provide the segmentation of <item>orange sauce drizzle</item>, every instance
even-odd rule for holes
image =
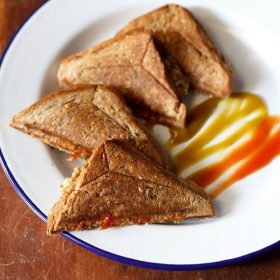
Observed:
[[[225,179],[218,183],[210,193],[213,198],[217,196],[228,187],[238,181],[255,172],[269,163],[280,153],[280,117],[274,116],[269,116],[265,105],[259,97],[250,93],[235,93],[228,99],[224,100],[216,98],[209,99],[191,110],[189,119],[189,123],[186,129],[172,129],[168,145],[172,153],[177,174],[186,179],[191,179],[197,182],[201,187],[206,188],[221,177],[228,169],[237,165],[233,172]],[[212,155],[216,156],[213,160],[208,160]],[[244,141],[238,141],[245,135]],[[223,132],[225,137],[220,137]]]

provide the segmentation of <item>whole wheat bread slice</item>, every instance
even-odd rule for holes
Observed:
[[[222,97],[226,97],[230,95],[232,91],[232,72],[231,70],[201,25],[188,10],[178,5],[170,4],[157,9],[137,18],[126,25],[118,34],[123,34],[136,28],[143,28],[151,32],[156,44],[164,49],[169,54],[173,56],[182,69],[190,78],[191,83],[197,90],[209,93],[215,96]]]
[[[114,140],[107,141],[96,150],[86,164],[74,172],[71,179],[63,184],[63,193],[58,202],[54,205],[49,214],[47,230],[49,234],[65,231],[112,227],[132,224],[155,223],[178,223],[186,219],[208,217],[214,216],[214,211],[210,200],[206,193],[191,181],[180,181],[173,174],[157,165],[138,150],[126,143]]]
[[[159,165],[166,166],[166,159],[155,141],[143,125],[133,116],[131,111],[126,105],[121,96],[111,89],[101,86],[80,85],[57,91],[43,98],[14,117],[11,122],[11,126],[31,135],[39,138],[48,144],[63,151],[70,153],[75,157],[79,156],[84,157],[89,157],[94,149],[106,140],[111,139],[118,139],[131,143],[153,160]]]
[[[172,126],[184,127],[186,115],[186,107],[182,100],[188,87],[188,81],[178,66],[167,57],[164,65],[149,33],[142,30],[137,30],[126,34],[113,38],[98,45],[88,50],[73,55],[63,60],[59,66],[58,75],[58,79],[61,85],[82,84],[99,84],[112,86],[120,91],[134,110],[144,118]],[[167,67],[170,71],[165,71]]]

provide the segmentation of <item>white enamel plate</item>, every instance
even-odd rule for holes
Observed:
[[[16,190],[30,207],[45,221],[47,214],[60,195],[59,186],[65,177],[70,175],[73,167],[78,162],[70,163],[66,161],[66,155],[51,149],[40,141],[9,127],[9,122],[14,115],[57,87],[56,74],[58,64],[61,59],[72,53],[86,48],[111,36],[130,20],[168,2],[144,0],[124,1],[104,0],[100,1],[84,0],[53,0],[47,2],[30,17],[17,34],[2,58],[0,76],[0,136],[1,158],[3,167]],[[220,195],[214,202],[217,213],[216,218],[184,223],[180,225],[157,225],[135,226],[97,231],[74,232],[65,236],[84,247],[94,252],[113,259],[135,265],[164,269],[201,269],[236,262],[277,244],[280,238],[280,206],[279,202],[280,192],[279,180],[280,166],[280,159],[276,158],[271,164],[235,184]],[[271,114],[280,114],[280,55],[280,20],[278,13],[280,6],[274,1],[266,1],[265,10],[254,1],[236,1],[190,0],[175,2],[189,8],[202,23],[232,65],[235,73],[235,89],[256,92],[265,100]]]

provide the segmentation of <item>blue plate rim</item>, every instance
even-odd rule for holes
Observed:
[[[234,264],[239,262],[243,262],[266,252],[280,245],[280,240],[268,246],[261,249],[242,256],[230,259],[214,262],[198,264],[182,264],[178,265],[174,264],[166,264],[149,262],[137,260],[130,258],[125,257],[103,250],[88,243],[76,237],[70,233],[60,233],[63,237],[94,253],[115,261],[139,267],[162,270],[179,271],[185,271],[202,270],[221,267]],[[46,223],[47,221],[47,217],[26,194],[20,186],[13,175],[6,161],[0,146],[0,163],[8,179],[13,187],[17,193],[21,198],[34,213],[42,220]],[[0,70],[7,53],[11,46],[15,38],[20,31],[27,22],[40,10],[51,0],[46,0],[42,4],[29,15],[16,31],[11,38],[4,50],[3,54],[0,58]]]

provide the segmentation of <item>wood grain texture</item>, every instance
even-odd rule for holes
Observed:
[[[163,280],[168,279],[179,280],[183,279],[212,280],[266,279],[264,280],[280,279],[280,248],[271,251],[262,256],[250,261],[222,268],[209,270],[188,272],[177,272],[159,271],[139,268],[118,263],[93,254],[83,249],[60,236],[52,237],[46,237],[46,225],[26,206],[13,189],[1,169],[0,171],[0,279],[33,279],[62,279],[85,280],[120,279]],[[44,1],[40,0],[0,0],[0,49],[1,53],[12,35],[25,18],[39,5]]]

